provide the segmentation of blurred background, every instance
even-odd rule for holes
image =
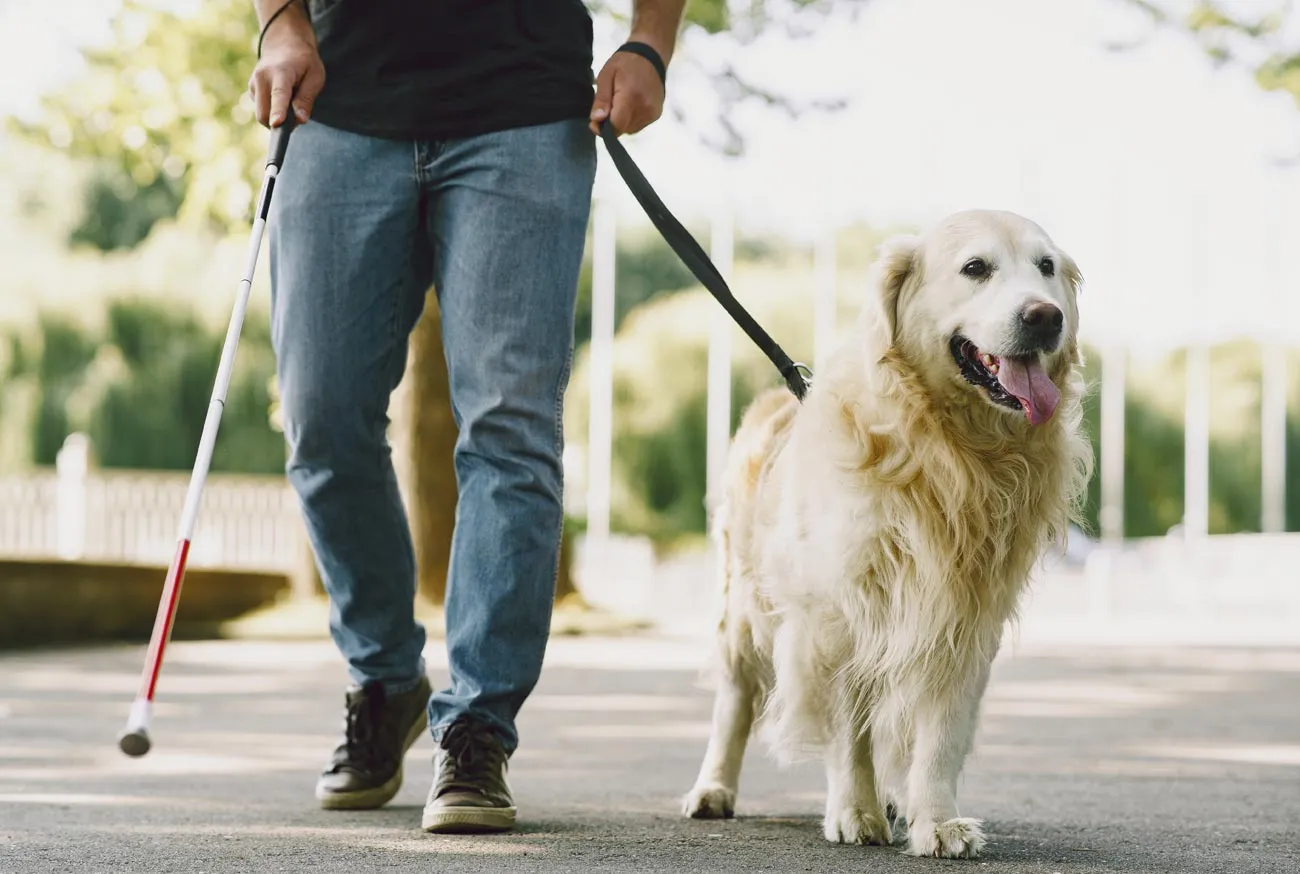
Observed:
[[[1022,626],[1025,634],[1274,640],[1300,637],[1300,477],[1300,276],[1293,254],[1300,223],[1300,13],[1284,0],[986,0],[690,0],[662,121],[625,143],[663,198],[713,254],[742,302],[795,359],[816,365],[856,315],[866,272],[880,240],[972,206],[1015,210],[1035,220],[1081,264],[1086,282],[1081,304],[1089,383],[1086,421],[1098,458],[1084,529],[1045,560]],[[236,288],[267,140],[246,95],[258,29],[248,0],[0,0],[0,562],[0,645],[148,637]],[[576,327],[577,355],[567,406],[568,521],[557,628],[640,627],[696,633],[712,623],[707,497],[744,404],[780,378],[649,226],[602,151]],[[198,525],[176,634],[324,635],[326,609],[283,467],[263,256]],[[421,611],[436,618],[443,591],[456,485],[437,313],[431,297],[393,407],[391,436],[419,549]],[[598,66],[626,36],[628,4],[591,1]]]

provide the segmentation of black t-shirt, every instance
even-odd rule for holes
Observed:
[[[326,73],[326,83],[313,108],[313,118],[333,127],[379,137],[447,139],[589,116],[593,94],[592,21],[582,0],[310,0],[311,15]]]

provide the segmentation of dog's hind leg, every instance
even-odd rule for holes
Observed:
[[[738,784],[744,753],[753,723],[758,685],[750,666],[741,660],[735,660],[724,672],[715,695],[711,733],[696,783],[683,802],[683,813],[693,818],[728,818],[734,815]]]

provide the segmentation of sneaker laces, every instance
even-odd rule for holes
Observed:
[[[359,690],[347,696],[344,723],[344,742],[341,750],[349,762],[369,763],[378,750],[374,742],[376,738],[376,727],[380,722],[386,697],[381,683],[373,682],[364,686]]]
[[[465,789],[482,792],[482,779],[491,775],[502,755],[502,751],[491,729],[484,725],[461,719],[446,729],[441,741],[441,746],[447,753],[446,763],[439,782],[443,791],[451,789]]]

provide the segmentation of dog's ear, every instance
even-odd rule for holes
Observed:
[[[885,345],[891,345],[897,340],[899,303],[904,289],[909,279],[921,269],[918,260],[920,237],[906,235],[893,237],[881,245],[878,258],[872,267],[871,287],[876,300],[876,309],[870,316],[882,330],[881,339],[885,341]]]
[[[1058,259],[1060,263],[1060,274],[1071,293],[1070,307],[1072,320],[1077,319],[1077,299],[1081,294],[1084,282],[1083,276],[1077,263],[1070,255],[1062,251],[1058,251]],[[1082,354],[1077,341],[1077,337],[1072,336],[1069,345],[1069,357],[1074,364],[1082,366],[1083,362]]]
[[[1067,253],[1059,250],[1058,254],[1061,267],[1061,275],[1076,297],[1081,294],[1084,282],[1084,278],[1076,261]]]

